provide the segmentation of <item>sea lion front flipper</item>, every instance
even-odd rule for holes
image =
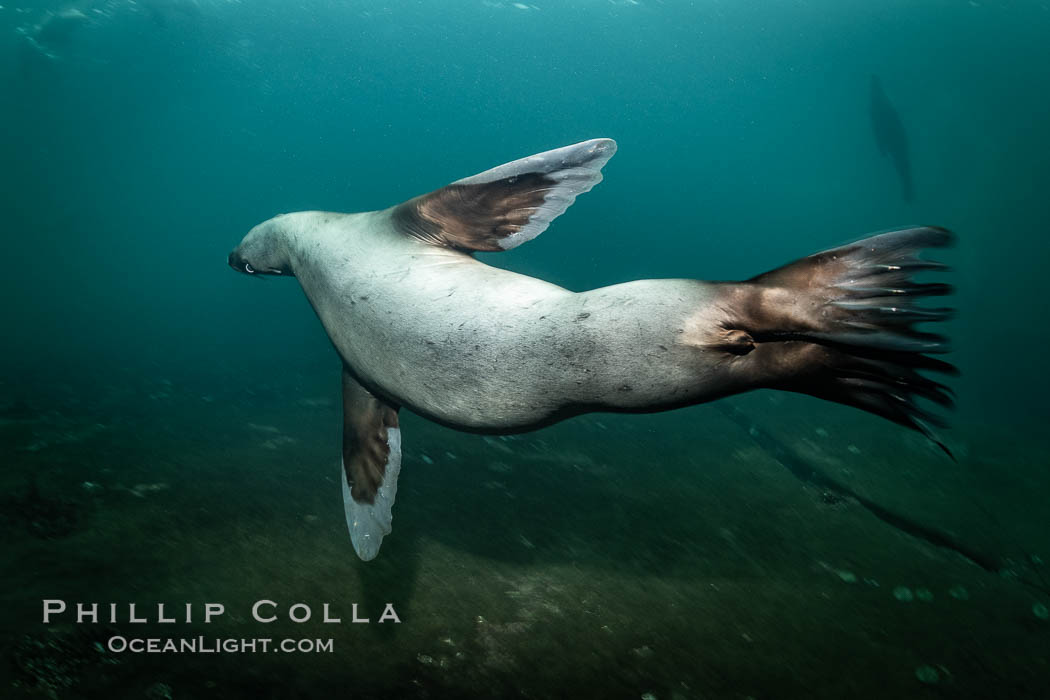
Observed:
[[[537,236],[545,230],[553,219],[565,212],[577,196],[590,190],[602,180],[601,169],[616,152],[616,142],[610,139],[593,139],[504,164],[403,203],[391,210],[392,221],[397,229],[427,243],[474,251],[500,251],[513,248]]]
[[[392,513],[401,461],[401,442],[397,408],[369,393],[344,367],[342,377],[344,419],[341,480],[345,515],[353,546],[359,557],[367,562],[378,554],[383,537],[391,532]]]

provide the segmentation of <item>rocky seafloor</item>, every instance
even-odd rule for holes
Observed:
[[[675,413],[645,416],[588,415],[533,434],[505,437],[464,435],[403,415],[405,455],[392,532],[375,562],[360,563],[350,547],[340,502],[338,398],[313,381],[291,377],[282,385],[216,390],[186,380],[131,376],[90,389],[50,385],[0,406],[0,519],[3,523],[0,692],[4,697],[109,698],[491,697],[724,698],[1044,697],[1050,685],[1050,592],[1047,452],[1037,441],[985,425],[962,425],[948,435],[959,462],[953,463],[920,437],[852,411],[797,397],[761,393]],[[310,653],[114,653],[105,646],[112,637],[332,639],[332,651]],[[43,599],[120,604],[136,603],[150,622],[74,623],[71,613],[42,624]],[[172,611],[193,604],[193,622],[156,623],[157,602]],[[252,603],[272,599],[279,620],[265,625],[251,618]],[[311,621],[291,623],[286,610],[297,602],[311,606]],[[225,614],[205,625],[200,612],[209,601],[225,605]],[[393,604],[401,624],[377,621],[387,602]],[[341,624],[320,622],[325,602]],[[350,623],[353,603],[370,624]]]

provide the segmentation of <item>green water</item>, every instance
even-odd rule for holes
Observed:
[[[1042,279],[1050,254],[1046,233],[1050,107],[1050,5],[1034,2],[536,2],[92,2],[14,2],[0,8],[0,228],[7,264],[0,280],[0,517],[7,540],[0,554],[0,697],[118,698],[491,697],[714,698],[1044,697],[1050,684],[1048,456]],[[282,211],[379,209],[514,158],[601,135],[620,143],[603,181],[533,242],[483,260],[579,290],[648,276],[738,280],[873,231],[921,222],[953,228],[959,243],[940,256],[952,265],[957,407],[941,436],[958,458],[953,463],[922,437],[855,410],[796,395],[759,392],[661,415],[580,417],[534,433],[503,438],[460,434],[402,411],[405,454],[392,534],[371,564],[354,557],[339,501],[339,360],[294,280],[250,281],[228,269],[225,256],[252,226]],[[111,636],[331,639],[332,651],[305,653],[132,654],[104,650]],[[43,599],[172,610],[195,604],[193,623],[80,623],[69,614],[43,625]],[[869,85],[876,74],[906,134],[913,201],[874,136]],[[251,619],[253,602],[276,601],[282,619],[269,625]],[[312,606],[312,621],[292,624],[285,613],[294,602]],[[198,615],[206,602],[223,603],[226,614],[205,626]],[[61,31],[48,13],[83,12]],[[387,602],[402,622],[377,624]],[[371,624],[349,623],[354,602]],[[343,623],[320,622],[324,602]]]

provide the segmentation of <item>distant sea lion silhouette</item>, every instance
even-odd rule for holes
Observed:
[[[353,545],[361,559],[373,559],[389,529],[402,455],[398,411],[402,406],[441,424],[464,431],[495,433],[526,432],[587,411],[653,412],[691,405],[762,387],[800,392],[867,410],[932,437],[925,423],[934,421],[916,403],[917,396],[950,406],[948,389],[918,371],[954,372],[953,366],[924,354],[946,350],[944,338],[914,328],[914,323],[946,319],[950,310],[919,307],[920,297],[949,293],[949,285],[913,282],[912,273],[942,267],[917,257],[922,248],[947,246],[953,236],[945,229],[925,227],[888,232],[804,258],[743,282],[704,282],[686,279],[641,280],[579,293],[477,261],[471,253],[511,249],[539,235],[582,194],[601,181],[601,169],[617,150],[614,140],[594,139],[508,163],[385,210],[354,214],[303,212],[278,216],[253,228],[228,258],[229,266],[246,274],[296,275],[342,360],[344,506]]]
[[[873,133],[878,149],[883,156],[891,159],[900,179],[902,196],[905,201],[911,203],[914,198],[914,194],[907,133],[899,114],[884,91],[881,81],[878,76],[872,75],[870,82],[870,98],[869,109]]]
[[[18,30],[23,35],[30,46],[46,58],[56,60],[60,58],[59,51],[66,49],[71,42],[75,31],[90,21],[88,16],[80,9],[73,7],[68,7],[59,11],[47,11],[39,23],[28,27],[23,27]]]

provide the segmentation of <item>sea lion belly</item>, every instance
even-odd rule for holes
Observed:
[[[406,240],[355,219],[352,231],[344,220],[334,220],[324,235],[312,234],[310,255],[303,257],[295,272],[344,362],[361,382],[392,400],[433,420],[462,429],[493,432],[526,430],[583,410],[651,410],[654,402],[668,406],[696,400],[705,373],[700,351],[691,343],[690,316],[712,296],[708,285],[690,280],[645,280],[578,293],[526,276],[488,266],[464,253]],[[360,240],[348,254],[346,242],[351,236]],[[310,259],[326,260],[324,265],[310,265]]]

